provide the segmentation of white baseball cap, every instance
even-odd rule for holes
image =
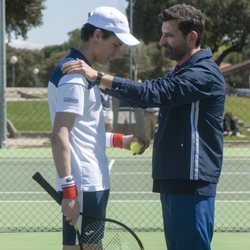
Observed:
[[[92,11],[89,15],[87,22],[88,23],[98,28],[104,29],[112,32],[125,44],[129,46],[137,45],[141,42],[135,38],[130,32],[128,21],[126,16],[118,10],[116,8],[112,7],[102,6],[104,7],[99,7]]]

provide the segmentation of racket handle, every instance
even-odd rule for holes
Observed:
[[[62,199],[62,195],[55,190],[39,172],[36,172],[32,177],[51,197],[60,205],[61,205]],[[80,250],[84,250],[83,249],[81,241],[81,237],[80,233],[76,224],[75,223],[74,228],[76,232],[77,236],[79,242]]]
[[[62,195],[55,190],[43,177],[39,172],[37,172],[31,177],[50,195],[59,205],[61,205],[62,199]]]

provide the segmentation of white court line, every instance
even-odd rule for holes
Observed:
[[[113,160],[112,158],[111,160],[108,167],[109,167],[109,171],[110,173],[115,162],[114,158]]]
[[[151,175],[151,172],[112,172],[114,173],[110,173],[113,175]],[[250,172],[222,172],[221,175],[250,175]]]
[[[216,202],[221,203],[250,203],[250,200],[216,200]]]
[[[29,200],[6,200],[4,201],[0,201],[0,205],[2,203],[55,203],[56,205],[55,201],[51,200],[53,201],[47,200],[35,200],[37,201]],[[149,203],[160,202],[160,200],[109,200],[109,202],[114,203],[147,203],[147,202]]]
[[[46,192],[42,192],[41,190],[41,192],[37,192],[27,191],[28,192],[24,191],[17,191],[19,192],[15,191],[13,192],[0,192],[0,194],[46,194]]]
[[[111,194],[157,194],[152,192],[138,191],[140,192],[134,191],[130,191],[132,192],[128,191],[118,191],[112,192],[111,190]]]
[[[160,200],[111,200],[108,202],[115,203],[147,203],[147,202],[149,203],[160,202]],[[216,202],[221,203],[250,203],[250,200],[216,200]]]
[[[110,174],[114,175],[149,175],[152,173],[150,172],[115,172]]]
[[[151,160],[151,157],[138,157],[131,158],[127,157],[125,158],[124,156],[124,158],[117,156],[119,157],[115,157],[115,159],[123,161],[137,161],[135,162],[141,161],[145,161],[145,158],[147,159],[150,158],[150,159]],[[150,163],[152,162],[150,161]]]
[[[222,172],[222,175],[249,175],[250,173],[250,172]]]
[[[139,191],[141,192],[132,191],[134,192],[130,191],[132,192],[128,191],[118,191],[112,192],[111,190],[111,194],[152,194],[157,195],[157,193],[149,192],[145,192],[141,191],[143,192]],[[218,191],[217,194],[250,194],[250,191]]]
[[[150,191],[146,192],[142,191],[143,192],[139,191],[141,192],[131,191],[132,192],[128,191],[116,191],[112,192],[111,190],[111,194],[154,194],[154,193]],[[47,192],[0,192],[0,196],[2,194],[10,195],[8,194],[47,194]]]
[[[216,193],[221,194],[250,194],[250,191],[219,191]]]
[[[155,194],[153,195],[157,194],[150,191],[146,192],[148,191],[111,191],[111,194]],[[26,192],[18,191],[20,192],[13,191],[15,192],[0,192],[0,194],[48,194],[45,192],[34,192],[28,191],[30,192]],[[218,191],[217,194],[250,194],[250,191]]]
[[[0,201],[0,205],[2,203],[55,203],[56,205],[55,201],[51,200],[52,201],[48,200],[35,200],[37,201],[31,200],[11,200],[13,201],[9,200],[5,200],[7,201]]]
[[[4,201],[0,201],[0,205],[2,203],[55,203],[56,205],[55,201],[45,200],[35,200],[37,201],[29,200],[6,200]],[[159,200],[109,200],[109,202],[114,203],[157,203],[161,201]],[[216,200],[216,203],[250,203],[250,200]]]

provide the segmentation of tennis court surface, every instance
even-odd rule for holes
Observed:
[[[1,180],[0,203],[0,219],[1,221],[0,232],[4,233],[31,232],[57,232],[61,230],[61,215],[60,208],[37,184],[32,178],[33,174],[38,171],[54,186],[55,167],[54,167],[50,148],[43,148],[34,148],[2,149],[0,152],[0,176]],[[149,235],[164,245],[162,229],[162,219],[159,195],[152,193],[151,164],[151,149],[147,150],[145,154],[141,156],[133,156],[130,152],[125,150],[109,149],[107,152],[109,160],[110,173],[111,177],[111,193],[108,208],[107,217],[119,220],[135,230],[146,242]],[[223,170],[218,189],[218,193],[216,203],[216,211],[215,232],[242,232],[243,235],[250,231],[250,147],[225,147],[225,153]]]

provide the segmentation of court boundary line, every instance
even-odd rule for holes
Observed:
[[[52,199],[51,201],[49,200],[7,200],[3,201],[0,201],[0,205],[2,203],[55,203]],[[160,200],[158,199],[156,200],[109,200],[109,202],[114,203],[157,203],[159,202],[160,204]],[[250,200],[216,200],[216,203],[250,203]]]
[[[8,194],[47,194],[46,192],[40,191],[26,191],[8,191],[4,192],[0,191],[0,195],[3,194],[3,195]],[[155,193],[151,191],[111,191],[111,194],[151,194],[156,195],[160,193]],[[250,194],[250,191],[217,191],[217,194]]]

